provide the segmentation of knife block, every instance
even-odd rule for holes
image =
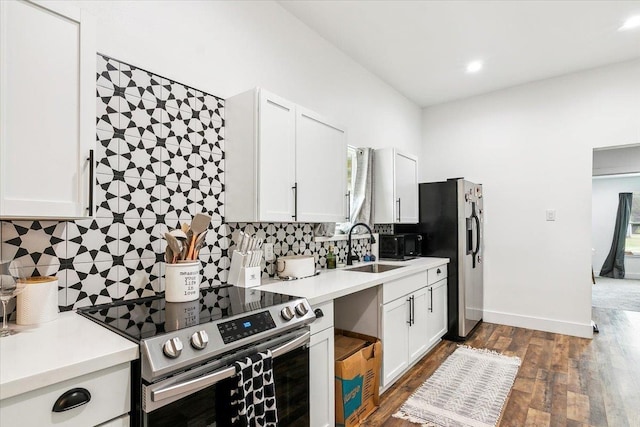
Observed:
[[[227,283],[241,287],[250,287],[259,286],[261,283],[261,266],[247,267],[242,267],[248,262],[249,255],[234,251],[232,257]]]

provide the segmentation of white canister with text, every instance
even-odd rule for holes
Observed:
[[[165,298],[167,302],[182,302],[191,301],[199,299],[200,271],[200,261],[186,263],[166,264],[165,275]]]

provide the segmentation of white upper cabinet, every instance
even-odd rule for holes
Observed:
[[[375,223],[418,223],[418,176],[417,157],[412,155],[400,152],[393,148],[376,149],[374,156],[374,217]]]
[[[346,215],[346,132],[340,127],[312,112],[261,89],[256,89],[228,98],[225,103],[226,122],[225,127],[225,217],[226,221],[251,222],[342,222]]]
[[[79,9],[59,2],[54,6],[18,0],[20,1],[0,1],[0,218],[80,218],[92,215],[92,155],[95,142],[95,83],[96,57],[94,20]]]
[[[264,93],[259,104],[260,118],[258,132],[258,151],[260,158],[258,183],[259,217],[266,221],[281,221],[285,218],[290,222],[294,208],[293,184],[295,180],[295,105],[271,94]],[[247,168],[240,165],[235,165],[239,167],[236,171],[230,167],[228,169],[239,172]]]
[[[297,192],[297,220],[301,222],[340,222],[346,220],[346,168],[347,148],[345,131],[331,122],[308,110],[298,107],[296,118],[296,170]]]

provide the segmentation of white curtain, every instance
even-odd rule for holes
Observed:
[[[373,160],[374,150],[371,148],[356,148],[356,158],[354,163],[352,163],[352,170],[351,172],[354,177],[353,193],[351,197],[350,215],[351,221],[339,224],[339,230],[343,233],[348,233],[354,223],[362,222],[373,228]],[[368,231],[363,227],[358,227],[353,233],[367,233]]]

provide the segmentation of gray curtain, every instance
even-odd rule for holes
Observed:
[[[604,263],[600,272],[600,276],[605,277],[617,278],[621,279],[625,277],[624,258],[625,240],[631,212],[632,198],[632,193],[619,193],[619,202],[612,244],[610,251]]]

